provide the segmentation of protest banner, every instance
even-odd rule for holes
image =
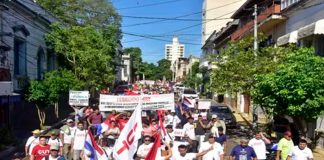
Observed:
[[[110,111],[115,110],[119,111],[124,110],[134,110],[141,100],[141,104],[142,110],[158,110],[156,109],[170,110],[175,107],[174,106],[174,94],[168,94],[152,95],[148,95],[128,96],[123,96],[105,95],[101,94],[100,96],[100,100],[99,107],[100,111]]]
[[[184,133],[183,129],[174,129],[173,134],[174,132],[174,136],[181,137],[185,136],[184,135]]]
[[[211,103],[210,101],[199,101],[198,104],[198,109],[210,109]]]
[[[88,106],[89,104],[89,91],[74,91],[70,90],[69,93],[69,105],[80,106]]]

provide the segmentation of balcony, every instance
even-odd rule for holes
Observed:
[[[280,15],[281,11],[280,4],[274,4],[267,8],[260,13],[257,18],[258,22],[258,24],[260,24],[267,20],[270,16],[270,18],[274,15]],[[238,40],[245,36],[247,34],[252,30],[254,25],[254,21],[252,20],[251,20],[243,26],[234,32],[231,37],[231,40]],[[277,18],[279,17],[274,17]]]

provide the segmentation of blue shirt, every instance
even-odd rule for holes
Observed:
[[[236,158],[233,160],[251,160],[256,157],[256,154],[253,148],[249,146],[243,147],[240,145],[235,146],[232,150],[231,155],[231,156]]]
[[[227,138],[225,134],[220,134],[222,135],[218,135],[220,136],[215,138],[216,142],[220,143],[221,145],[225,144],[223,143],[226,142]]]

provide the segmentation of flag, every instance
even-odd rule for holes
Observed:
[[[153,143],[152,147],[145,158],[145,160],[160,160],[161,158],[161,139],[160,134],[155,134],[154,139],[155,137],[154,145]]]
[[[164,113],[162,110],[158,110],[159,124],[159,131],[161,134],[162,138],[164,138],[165,137],[167,133],[166,134],[166,129],[165,129],[163,121]]]
[[[110,120],[111,119],[107,118],[106,119],[103,123],[94,125],[94,126],[96,129],[96,134],[97,136],[103,133],[109,129]]]
[[[89,128],[88,130],[85,142],[84,151],[87,156],[89,156],[89,159],[92,160],[101,160],[108,159],[108,158],[104,151],[96,142]]]
[[[126,124],[121,133],[115,144],[113,151],[113,155],[116,160],[126,160],[133,159],[133,156],[137,150],[138,144],[138,140],[141,139],[141,133],[143,129],[142,126],[141,111],[141,105],[138,105],[129,120]]]

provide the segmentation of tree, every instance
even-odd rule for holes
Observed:
[[[54,49],[55,53],[64,57],[67,65],[73,72],[76,77],[80,80],[85,82],[86,86],[91,87],[96,87],[100,88],[109,84],[114,80],[115,72],[115,66],[111,63],[114,59],[116,46],[113,45],[109,39],[104,38],[102,29],[101,31],[91,26],[79,27],[81,26],[75,26],[67,27],[63,28],[57,25],[54,25],[51,32],[46,35],[46,39],[50,46]]]
[[[257,82],[253,91],[253,99],[254,103],[258,104],[274,115],[286,114],[291,116],[302,117],[309,120],[316,118],[323,113],[324,109],[324,61],[323,57],[317,56],[313,49],[305,48],[289,48],[285,49],[285,55],[277,66],[275,71],[257,75]]]
[[[141,74],[139,70],[140,66],[142,62],[142,57],[141,59],[142,53],[142,52],[140,48],[136,47],[132,47],[128,48],[125,48],[124,51],[125,54],[130,55],[132,62],[132,75],[135,76]],[[135,78],[134,76],[133,78]]]
[[[197,85],[202,83],[202,79],[197,75],[199,72],[199,62],[195,62],[191,67],[191,71],[185,78],[183,83],[186,85],[184,86],[186,86],[197,89]]]
[[[164,76],[166,80],[171,80],[172,78],[172,72],[170,68],[171,64],[171,61],[170,61],[166,59],[162,59],[157,62],[158,64],[158,70],[157,68],[158,74],[157,79],[163,79]]]
[[[58,118],[58,108],[57,103],[61,95],[69,92],[69,90],[74,89],[79,89],[83,88],[83,83],[77,79],[71,71],[65,70],[54,70],[56,71],[51,71],[46,73],[43,81],[33,80],[30,83],[30,85],[28,89],[27,98],[28,101],[35,103],[38,112],[38,116],[40,121],[40,125],[41,129],[44,126],[46,118],[45,111],[49,106],[55,106],[56,113],[55,113]]]
[[[121,19],[110,1],[104,0],[37,0],[38,5],[39,4],[51,13],[58,19],[66,26],[74,25],[83,26],[90,25],[94,26],[98,28],[105,28],[110,26],[115,25],[119,28]]]
[[[272,71],[277,61],[274,61],[275,57],[278,57],[278,53],[275,48],[269,47],[260,49],[256,54],[251,46],[253,39],[251,38],[247,38],[236,42],[231,42],[226,49],[224,49],[217,55],[210,57],[210,60],[215,67],[211,73],[211,88],[215,91],[220,94],[229,93],[235,93],[240,92],[246,95],[250,95],[253,88],[256,82],[255,77],[259,74],[270,72]]]

